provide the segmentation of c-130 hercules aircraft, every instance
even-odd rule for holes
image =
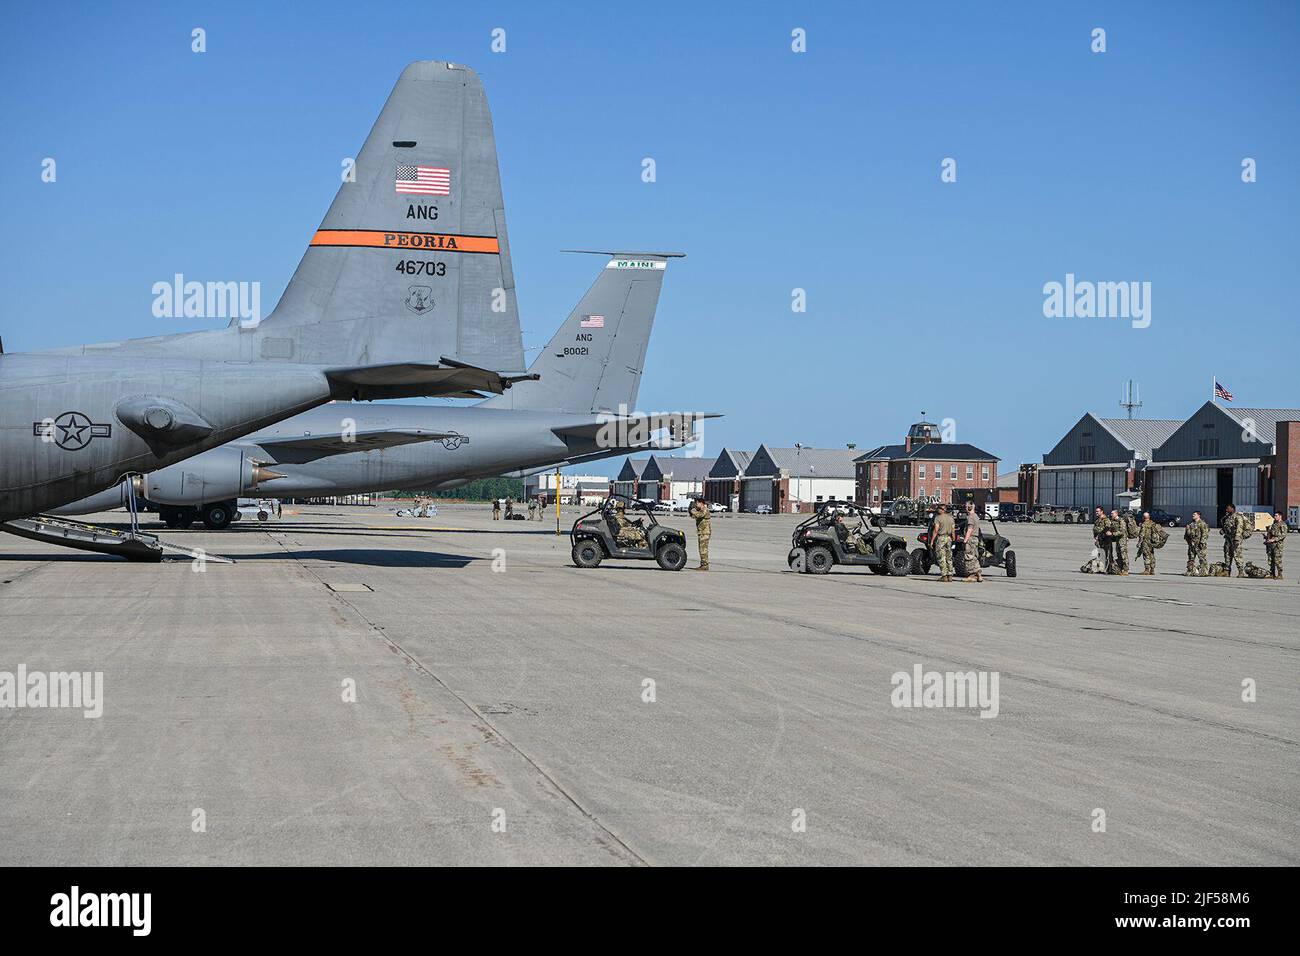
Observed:
[[[0,523],[32,516],[115,486],[128,475],[154,472],[331,400],[362,400],[430,395],[480,396],[532,378],[525,371],[491,119],[481,82],[469,68],[427,60],[405,68],[357,158],[354,181],[344,181],[276,308],[261,323],[218,329],[33,353],[0,355]],[[354,435],[373,449],[441,436],[397,426]],[[265,473],[251,460],[240,464],[249,480]]]
[[[470,407],[377,404],[366,407],[333,404],[317,408],[232,443],[136,479],[134,489],[124,484],[57,510],[57,514],[86,514],[123,506],[133,491],[159,507],[160,517],[171,527],[186,527],[199,517],[211,528],[227,527],[236,511],[235,499],[260,490],[249,476],[248,461],[272,472],[261,480],[261,493],[282,497],[337,496],[403,488],[449,488],[473,479],[608,457],[650,447],[680,447],[692,441],[695,421],[706,416],[677,412],[652,414],[626,413],[635,404],[648,343],[668,259],[677,253],[613,253],[588,291],[529,369],[538,379],[515,384],[509,391]],[[429,442],[370,448],[364,435],[416,431],[434,438]]]

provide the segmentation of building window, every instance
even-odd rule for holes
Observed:
[[[986,481],[990,478],[989,469],[987,465],[986,465],[981,467],[981,474],[982,480]]]
[[[873,489],[872,494],[872,500],[879,500],[880,494],[879,489]]]
[[[920,486],[918,489],[918,497],[925,497],[926,493],[924,486]]]
[[[871,473],[872,479],[879,479],[879,467],[877,463],[872,465]]]
[[[1088,463],[1095,462],[1096,458],[1095,448],[1095,444],[1091,445],[1079,445],[1079,459],[1080,463]]]
[[[909,472],[909,467],[908,463],[903,463],[902,469],[903,477],[906,478]]]
[[[969,464],[966,467],[966,480],[973,480],[973,466]]]
[[[924,463],[918,464],[918,478],[922,479],[926,479],[926,467]]]
[[[1219,442],[1217,438],[1203,438],[1198,440],[1198,457],[1217,457],[1219,453]]]
[[[950,479],[955,480],[958,478],[958,466],[955,464],[950,464]]]

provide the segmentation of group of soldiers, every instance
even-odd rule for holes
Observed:
[[[1187,548],[1187,565],[1183,576],[1230,576],[1235,563],[1238,577],[1283,579],[1283,555],[1288,529],[1281,512],[1275,512],[1264,537],[1269,567],[1265,570],[1244,559],[1244,543],[1255,531],[1253,515],[1239,513],[1233,504],[1229,504],[1220,525],[1220,533],[1223,538],[1223,563],[1208,564],[1209,527],[1198,510],[1193,512],[1192,520],[1183,532]],[[1156,571],[1156,553],[1168,541],[1168,533],[1145,512],[1139,524],[1131,513],[1113,510],[1108,514],[1098,506],[1093,524],[1094,558],[1083,570],[1118,575],[1129,575],[1129,540],[1136,540],[1139,554],[1143,561],[1142,575],[1154,575]]]
[[[940,503],[930,530],[929,546],[940,571],[940,582],[954,581],[953,545],[957,537],[956,524],[947,504]],[[962,545],[962,582],[984,582],[979,556],[980,537],[978,519],[973,501],[967,501],[965,505],[965,526],[960,537]]]
[[[545,502],[540,497],[536,498],[529,498],[526,503],[527,513],[527,520],[544,520],[545,514]],[[512,497],[507,496],[504,501],[504,516],[507,521],[513,518],[515,502]],[[502,520],[502,500],[494,498],[492,504],[492,520]]]

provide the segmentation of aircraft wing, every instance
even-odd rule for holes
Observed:
[[[465,440],[459,433],[409,428],[383,428],[357,431],[353,433],[336,432],[251,441],[267,453],[275,463],[304,463],[335,455],[374,450],[427,441]]]
[[[412,386],[421,386],[420,394],[429,396],[452,395],[482,391],[500,394],[516,382],[537,379],[537,375],[524,372],[497,372],[444,357],[437,363],[411,362],[329,369],[324,373],[334,388],[334,398],[366,400],[412,396]]]
[[[646,437],[630,444],[644,444],[652,433],[667,429],[674,439],[681,437],[684,430],[689,434],[691,423],[705,419],[721,417],[721,413],[693,413],[672,412],[622,415],[605,414],[592,421],[554,427],[552,431],[561,438],[568,437],[595,440],[603,434],[616,439],[619,446],[628,445],[622,437],[641,435]],[[674,443],[666,447],[681,447]]]

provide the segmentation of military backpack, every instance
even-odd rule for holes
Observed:
[[[1153,534],[1153,543],[1155,548],[1159,549],[1164,547],[1169,538],[1168,532],[1161,526],[1157,525]]]
[[[1133,515],[1130,513],[1124,515],[1122,519],[1125,537],[1132,539],[1136,539],[1139,535],[1139,530],[1137,522]]]
[[[1236,516],[1239,533],[1242,541],[1252,536],[1255,530],[1255,522],[1253,514],[1245,514],[1239,512]]]

